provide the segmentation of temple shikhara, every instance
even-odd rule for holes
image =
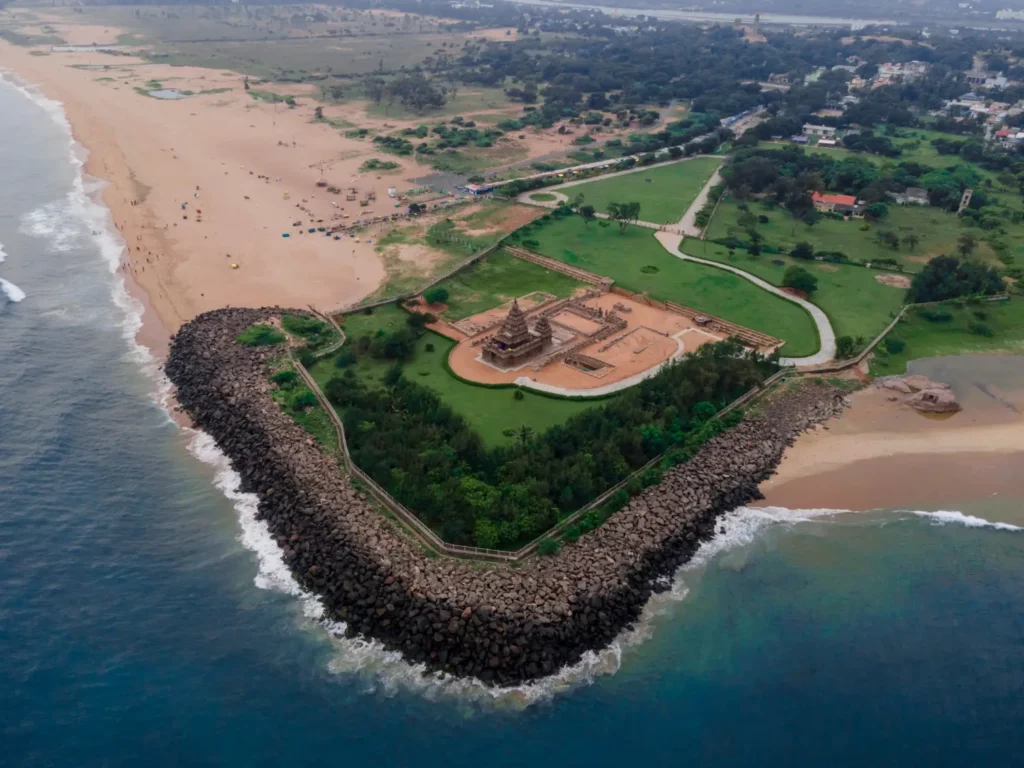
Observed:
[[[528,327],[527,320],[519,305],[515,300],[500,330],[488,339],[482,351],[482,357],[484,361],[503,368],[515,367],[541,354],[550,347],[552,339],[552,328],[546,317],[542,316],[535,322],[532,332]]]

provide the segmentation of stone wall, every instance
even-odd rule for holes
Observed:
[[[305,432],[271,400],[265,361],[279,349],[243,347],[234,340],[247,326],[282,312],[279,308],[218,310],[200,315],[175,334],[166,368],[180,402],[200,428],[212,435],[242,477],[244,490],[258,494],[261,512],[299,583],[322,597],[329,617],[345,621],[349,632],[378,640],[415,663],[504,686],[546,675],[577,661],[585,651],[604,647],[637,617],[663,577],[672,575],[714,531],[717,515],[758,498],[757,485],[771,474],[786,446],[804,429],[835,414],[842,406],[842,392],[825,385],[809,386],[783,396],[771,408],[771,419],[750,419],[706,444],[693,460],[666,472],[662,483],[643,492],[601,526],[552,557],[531,559],[518,568],[428,557],[376,509]]]

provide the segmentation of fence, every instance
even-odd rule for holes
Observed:
[[[293,364],[330,419],[337,435],[342,461],[347,472],[362,483],[370,495],[397,517],[422,544],[438,554],[456,557],[511,563],[517,563],[534,554],[543,540],[556,537],[585,514],[603,504],[635,477],[638,477],[663,459],[664,453],[659,455],[590,502],[558,523],[518,550],[506,551],[446,543],[414,514],[406,508],[352,461],[348,448],[343,424],[334,409],[313,377],[300,362],[292,357]],[[761,394],[789,371],[781,370],[722,409],[716,416],[721,417]],[[332,318],[311,308],[314,313],[332,324],[344,338],[343,331]],[[317,356],[330,354],[325,350]]]
[[[802,369],[801,373],[808,374],[833,373],[840,372],[859,365],[896,326],[908,310],[921,307],[936,306],[953,303],[966,303],[967,299],[910,304],[904,305],[898,314],[882,332],[877,336],[859,353],[854,357],[848,360],[840,362],[825,363],[818,367]],[[988,302],[1005,301],[1010,299],[1009,294],[998,294],[992,296],[976,297],[976,300]]]

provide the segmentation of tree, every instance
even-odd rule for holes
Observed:
[[[424,292],[424,299],[427,303],[431,304],[444,303],[449,297],[449,293],[444,287],[433,287]]]
[[[314,112],[315,120],[322,121],[324,116],[323,113],[323,109],[321,106],[317,106]]]
[[[786,269],[783,279],[783,285],[802,292],[805,294],[810,294],[817,290],[817,278],[804,268],[796,265],[792,265]]]
[[[806,242],[800,242],[791,250],[790,255],[795,258],[805,260],[812,260],[814,257],[814,251],[812,246]]]
[[[956,248],[959,255],[963,258],[968,258],[974,251],[978,244],[978,240],[976,236],[969,232],[960,235],[958,239]]]
[[[847,359],[853,356],[855,349],[855,342],[852,336],[841,336],[836,338],[836,359],[841,360]]]
[[[624,233],[628,225],[639,220],[641,206],[639,202],[622,203],[610,202],[607,209],[611,218],[619,223],[620,233]]]
[[[916,248],[919,242],[919,238],[915,233],[910,233],[903,238],[903,242],[906,247],[913,252]]]
[[[879,220],[886,217],[888,214],[888,208],[885,203],[877,202],[866,207],[864,211],[865,217],[874,220]]]
[[[596,217],[596,212],[594,206],[588,204],[580,206],[578,212],[582,217],[584,219],[585,225],[589,225]]]
[[[948,256],[939,256],[929,261],[921,272],[914,276],[907,297],[908,301],[917,303],[941,301],[974,295],[994,295],[1004,290],[1004,285],[999,273],[996,269],[972,262],[964,261]]]
[[[570,204],[570,206],[574,211],[579,209],[583,205],[585,198],[584,193],[578,193],[574,198]]]

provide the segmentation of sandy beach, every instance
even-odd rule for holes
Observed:
[[[158,64],[130,56],[114,56],[100,52],[50,52],[49,47],[30,49],[0,41],[0,66],[63,104],[75,139],[89,151],[85,172],[108,183],[102,196],[127,247],[123,272],[147,307],[147,326],[139,339],[159,352],[167,333],[154,328],[154,320],[171,332],[198,313],[222,306],[314,306],[323,310],[339,308],[372,294],[388,276],[376,242],[395,225],[377,224],[339,241],[309,229],[403,211],[388,195],[389,186],[403,192],[432,170],[411,158],[383,155],[370,140],[347,138],[341,130],[314,118],[315,100],[300,99],[297,108],[252,99],[239,73]],[[104,27],[61,25],[60,32],[73,45],[114,40],[119,30]],[[401,167],[388,173],[360,172],[359,167],[372,156],[398,162]],[[360,126],[392,131],[406,122],[370,118],[360,109]],[[165,88],[194,93],[186,98],[165,100],[146,95],[155,82]],[[275,93],[305,95],[311,87],[273,84]],[[344,192],[337,196],[315,186],[321,176]],[[323,107],[326,119],[342,118],[337,107]],[[551,151],[546,139],[531,149],[531,154]],[[349,187],[357,189],[357,201],[347,201]],[[371,192],[377,199],[364,206],[359,205]]]
[[[803,436],[786,453],[775,475],[761,486],[766,506],[867,510],[885,507],[911,507],[989,494],[1024,496],[1024,359],[1017,357],[984,356],[922,361],[911,367],[951,386],[963,405],[963,411],[947,416],[924,415],[903,404],[891,401],[892,393],[871,387],[851,395],[852,406],[841,416]]]

